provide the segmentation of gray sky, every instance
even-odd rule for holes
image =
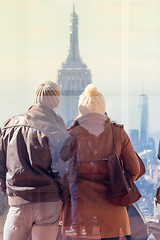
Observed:
[[[0,23],[1,27],[0,62],[0,80],[1,84],[0,93],[0,105],[1,113],[0,122],[1,124],[9,117],[16,114],[23,113],[31,105],[36,84],[44,80],[51,80],[56,81],[57,77],[57,71],[65,60],[69,49],[69,28],[70,16],[74,2],[76,11],[79,17],[79,47],[81,57],[91,71],[92,75],[92,80],[105,97],[107,105],[106,109],[112,119],[125,124],[126,128],[139,128],[139,118],[140,114],[139,95],[143,92],[147,94],[149,98],[149,132],[153,132],[160,131],[160,126],[159,122],[160,116],[159,106],[160,98],[160,12],[160,1],[156,0],[44,0],[0,0]]]

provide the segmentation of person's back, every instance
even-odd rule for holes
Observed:
[[[47,239],[56,239],[58,222],[60,215],[62,203],[62,198],[60,190],[51,168],[59,160],[58,155],[60,146],[68,135],[62,118],[55,113],[55,112],[60,100],[60,91],[56,83],[52,82],[44,82],[38,86],[35,95],[35,105],[30,108],[25,114],[11,118],[5,123],[1,129],[0,144],[0,189],[7,194],[10,207],[4,229],[4,240],[12,239],[13,240],[29,239],[29,237],[32,233],[32,239],[43,239],[47,236]]]
[[[95,174],[100,162],[101,162],[108,157],[113,154],[113,134],[117,151],[117,155],[122,157],[125,167],[134,181],[139,174],[140,168],[139,162],[137,158],[129,138],[122,125],[113,124],[105,114],[105,105],[103,97],[94,87],[89,85],[82,95],[80,96],[79,103],[79,109],[80,115],[70,129],[70,138],[66,140],[66,144],[62,147],[61,156],[65,161],[70,154],[73,160],[73,170],[70,177],[71,207],[71,228],[68,229],[69,225],[69,217],[64,215],[64,229],[66,229],[65,234],[69,236],[82,235],[94,235],[94,229],[93,229],[95,218],[98,224],[101,239],[119,239],[119,237],[126,236],[127,239],[131,239],[130,226],[126,207],[124,207],[112,204],[107,198],[106,187],[101,178],[102,174]],[[81,231],[84,226],[86,231]],[[104,169],[102,173],[106,170]],[[93,170],[94,172],[89,172]]]

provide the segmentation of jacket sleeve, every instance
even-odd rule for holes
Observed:
[[[1,128],[0,131],[0,190],[4,192],[5,194],[6,192],[6,174],[7,170],[6,165],[6,156],[3,144],[3,137],[1,132]]]
[[[62,147],[60,152],[60,156],[63,161],[66,161],[72,158],[73,154],[73,140],[72,136],[69,136],[65,141]]]
[[[123,128],[122,129],[122,133],[121,138],[122,142],[121,157],[123,161],[125,169],[126,169],[134,181],[135,180],[136,180],[140,173],[140,164],[133,147],[129,137]]]

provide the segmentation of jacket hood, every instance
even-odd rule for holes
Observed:
[[[96,136],[100,135],[104,130],[104,124],[108,119],[109,118],[105,115],[103,115],[95,113],[91,113],[87,114],[76,119],[77,122],[78,120],[78,123],[92,134]]]

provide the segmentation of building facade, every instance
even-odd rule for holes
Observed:
[[[92,82],[91,81],[91,72],[83,62],[81,58],[79,53],[78,32],[78,16],[75,11],[75,7],[73,5],[73,10],[71,15],[70,26],[70,47],[68,55],[66,60],[62,65],[61,69],[58,70],[58,85],[60,86],[62,95],[61,101],[60,105],[58,109],[58,113],[62,116],[68,128],[69,125],[70,126],[74,119],[77,117],[78,113],[78,102],[80,94],[81,94],[86,86],[87,85]]]

